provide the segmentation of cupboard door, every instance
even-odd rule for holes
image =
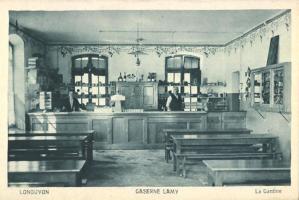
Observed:
[[[140,108],[142,104],[141,99],[142,95],[142,91],[140,86],[136,85],[123,85],[125,86],[120,86],[120,93],[125,96],[124,108],[127,109],[133,109]]]
[[[155,90],[153,86],[144,86],[143,104],[144,108],[151,108],[153,107],[155,103],[155,99],[154,90]]]
[[[153,84],[144,85],[143,92],[143,108],[145,109],[149,109],[153,110],[158,108],[158,97],[157,93],[158,93],[157,89],[157,85],[153,83]]]
[[[141,109],[150,110],[157,109],[158,107],[158,98],[157,83],[133,83],[127,82],[125,83],[118,83],[118,87],[117,87],[120,93],[126,97],[126,99],[124,103],[124,108],[127,109]]]
[[[143,108],[142,107],[142,101],[143,91],[142,86],[137,85],[133,85],[132,90],[131,104],[130,108],[137,109]]]

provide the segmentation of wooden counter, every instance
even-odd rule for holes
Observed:
[[[209,113],[203,112],[137,112],[108,113],[86,112],[62,112],[58,113],[28,113],[30,121],[30,130],[36,130],[59,131],[68,131],[72,132],[74,130],[78,131],[95,130],[96,132],[94,137],[95,141],[94,145],[95,149],[133,149],[156,148],[162,148],[164,139],[163,130],[168,128],[189,129],[230,129],[246,128],[246,112],[213,112]]]

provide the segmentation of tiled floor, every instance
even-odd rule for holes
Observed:
[[[173,169],[172,161],[166,163],[164,159],[164,150],[111,150],[99,151],[100,150],[94,152],[94,161],[87,174],[88,181],[86,186],[112,187],[115,186],[178,186],[207,186],[207,180],[206,169],[202,163],[200,163],[193,165],[188,165],[187,177],[185,178],[177,176]]]

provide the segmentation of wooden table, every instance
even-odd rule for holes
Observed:
[[[190,135],[194,135],[217,134],[249,134],[253,131],[252,130],[244,128],[240,128],[242,129],[221,129],[217,130],[197,129],[163,129],[164,134],[165,150],[165,159],[167,163],[170,157],[170,152],[173,148],[173,142],[171,136],[172,135],[186,135],[186,134]]]
[[[208,179],[209,185],[221,186],[226,183],[235,183],[258,182],[274,184],[278,182],[285,182],[290,183],[290,163],[286,163],[279,160],[204,160],[203,163],[207,166],[208,174]]]
[[[174,144],[173,157],[173,168],[179,176],[181,170],[180,166],[182,165],[183,174],[185,178],[186,173],[185,164],[186,159],[195,159],[200,160],[213,159],[211,160],[220,159],[242,159],[275,158],[281,154],[276,152],[277,136],[270,134],[233,134],[229,135],[223,134],[219,134],[215,135],[171,135]]]
[[[45,161],[8,161],[8,182],[42,182],[46,184],[57,183],[62,183],[66,186],[80,186],[82,179],[82,170],[86,162],[85,160],[50,160]]]
[[[278,137],[271,134],[232,134],[226,135],[228,134],[202,135],[195,135],[186,134],[182,135],[171,135],[171,137],[175,145],[175,150],[173,150],[177,153],[181,153],[183,145],[184,147],[191,146],[189,147],[196,146],[201,146],[222,145],[243,145],[262,144],[263,146],[263,152],[271,152],[275,151],[276,141]]]
[[[46,152],[50,152],[51,148],[53,150],[60,148],[66,148],[71,147],[77,149],[81,149],[82,158],[87,160],[90,163],[93,159],[93,154],[92,150],[93,140],[90,135],[82,134],[84,135],[76,134],[56,134],[40,133],[38,134],[9,134],[8,141],[8,151],[9,155],[18,150],[24,150],[25,154],[27,149],[29,151],[31,148],[33,152],[38,149],[42,152],[43,150]]]

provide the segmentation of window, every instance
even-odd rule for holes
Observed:
[[[173,87],[176,86],[179,88],[179,93],[184,94],[185,110],[189,104],[188,109],[192,111],[197,108],[191,108],[193,104],[196,104],[197,100],[197,94],[199,93],[199,89],[201,77],[200,70],[200,59],[196,57],[183,55],[178,55],[173,57],[166,57],[165,68],[165,78],[168,84],[167,91],[173,91]]]
[[[73,57],[72,62],[72,74],[73,82],[75,86],[75,90],[79,96],[79,103],[85,104],[89,103],[93,103],[97,106],[105,106],[107,101],[106,101],[108,90],[107,86],[108,80],[108,61],[107,57],[94,54],[88,54],[86,55],[81,55]]]

